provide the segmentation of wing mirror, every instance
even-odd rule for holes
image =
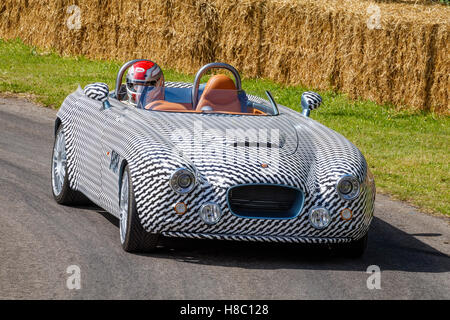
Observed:
[[[322,101],[322,97],[317,93],[311,91],[307,91],[302,94],[301,98],[302,114],[307,117],[309,117],[310,111],[318,108],[320,105]]]
[[[110,108],[110,104],[108,100],[109,92],[109,88],[107,84],[98,82],[99,83],[94,83],[86,85],[84,88],[84,94],[91,99],[102,102],[103,104],[103,108],[106,109]]]

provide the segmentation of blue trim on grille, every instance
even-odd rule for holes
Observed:
[[[303,208],[305,196],[302,190],[298,188],[286,185],[279,184],[261,183],[250,183],[248,184],[241,184],[232,186],[228,188],[227,193],[227,205],[229,209],[232,214],[241,218],[254,219],[279,220],[287,220],[296,218],[301,212]],[[274,186],[288,188],[293,189],[297,191],[299,195],[295,201],[293,208],[289,209],[295,214],[290,214],[290,216],[286,217],[249,216],[244,215],[233,212],[231,208],[229,195],[231,190],[238,187],[244,187],[247,186]]]

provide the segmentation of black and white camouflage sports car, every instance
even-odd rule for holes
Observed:
[[[66,98],[57,114],[51,173],[53,196],[59,204],[73,204],[87,198],[120,219],[120,240],[125,251],[147,251],[155,248],[159,236],[250,241],[334,244],[354,256],[362,255],[366,247],[368,230],[373,216],[375,193],[375,184],[365,159],[359,150],[343,136],[309,118],[309,112],[321,103],[320,95],[306,91],[301,98],[303,112],[299,113],[276,103],[268,91],[266,100],[243,90],[238,72],[231,66],[221,63],[212,63],[202,67],[196,75],[194,83],[167,82],[161,87],[146,86],[140,92],[137,106],[128,102],[122,78],[128,68],[141,59],[125,63],[117,74],[116,91],[109,92],[107,84],[95,83],[79,89]],[[200,84],[201,77],[212,68],[227,69],[235,79],[221,74],[212,75],[206,84]]]

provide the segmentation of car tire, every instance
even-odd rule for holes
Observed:
[[[145,230],[142,225],[138,216],[132,183],[128,165],[126,165],[121,178],[120,193],[120,224],[119,228],[121,241],[123,249],[128,252],[150,252],[157,248],[156,247],[158,242],[158,234],[150,233]]]
[[[343,246],[342,251],[343,256],[350,258],[360,258],[364,253],[367,247],[368,241],[368,233],[366,233],[363,237],[359,239],[346,244]]]
[[[71,189],[67,172],[67,163],[65,139],[64,133],[62,124],[60,125],[56,133],[53,147],[51,163],[51,179],[52,193],[55,200],[58,204],[67,205],[81,205],[90,203],[89,199],[80,192]]]

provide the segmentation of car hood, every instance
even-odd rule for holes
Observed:
[[[267,183],[286,184],[310,191],[328,188],[334,185],[338,177],[344,174],[353,174],[363,181],[366,168],[365,159],[357,148],[341,135],[313,120],[287,109],[278,116],[256,116],[214,115],[183,113],[151,112],[137,109],[134,120],[147,123],[140,126],[146,130],[137,134],[153,140],[156,144],[170,148],[169,154],[178,157],[196,171],[200,181],[218,186],[227,187],[231,185],[249,183]]]
[[[286,115],[272,116],[240,116],[221,114],[198,114],[140,111],[152,123],[151,129],[159,134],[169,145],[174,146],[188,156],[194,159],[197,152],[208,151],[212,148],[235,149],[262,149],[267,148],[277,150],[284,156],[295,153],[298,143],[298,137],[295,125]]]

